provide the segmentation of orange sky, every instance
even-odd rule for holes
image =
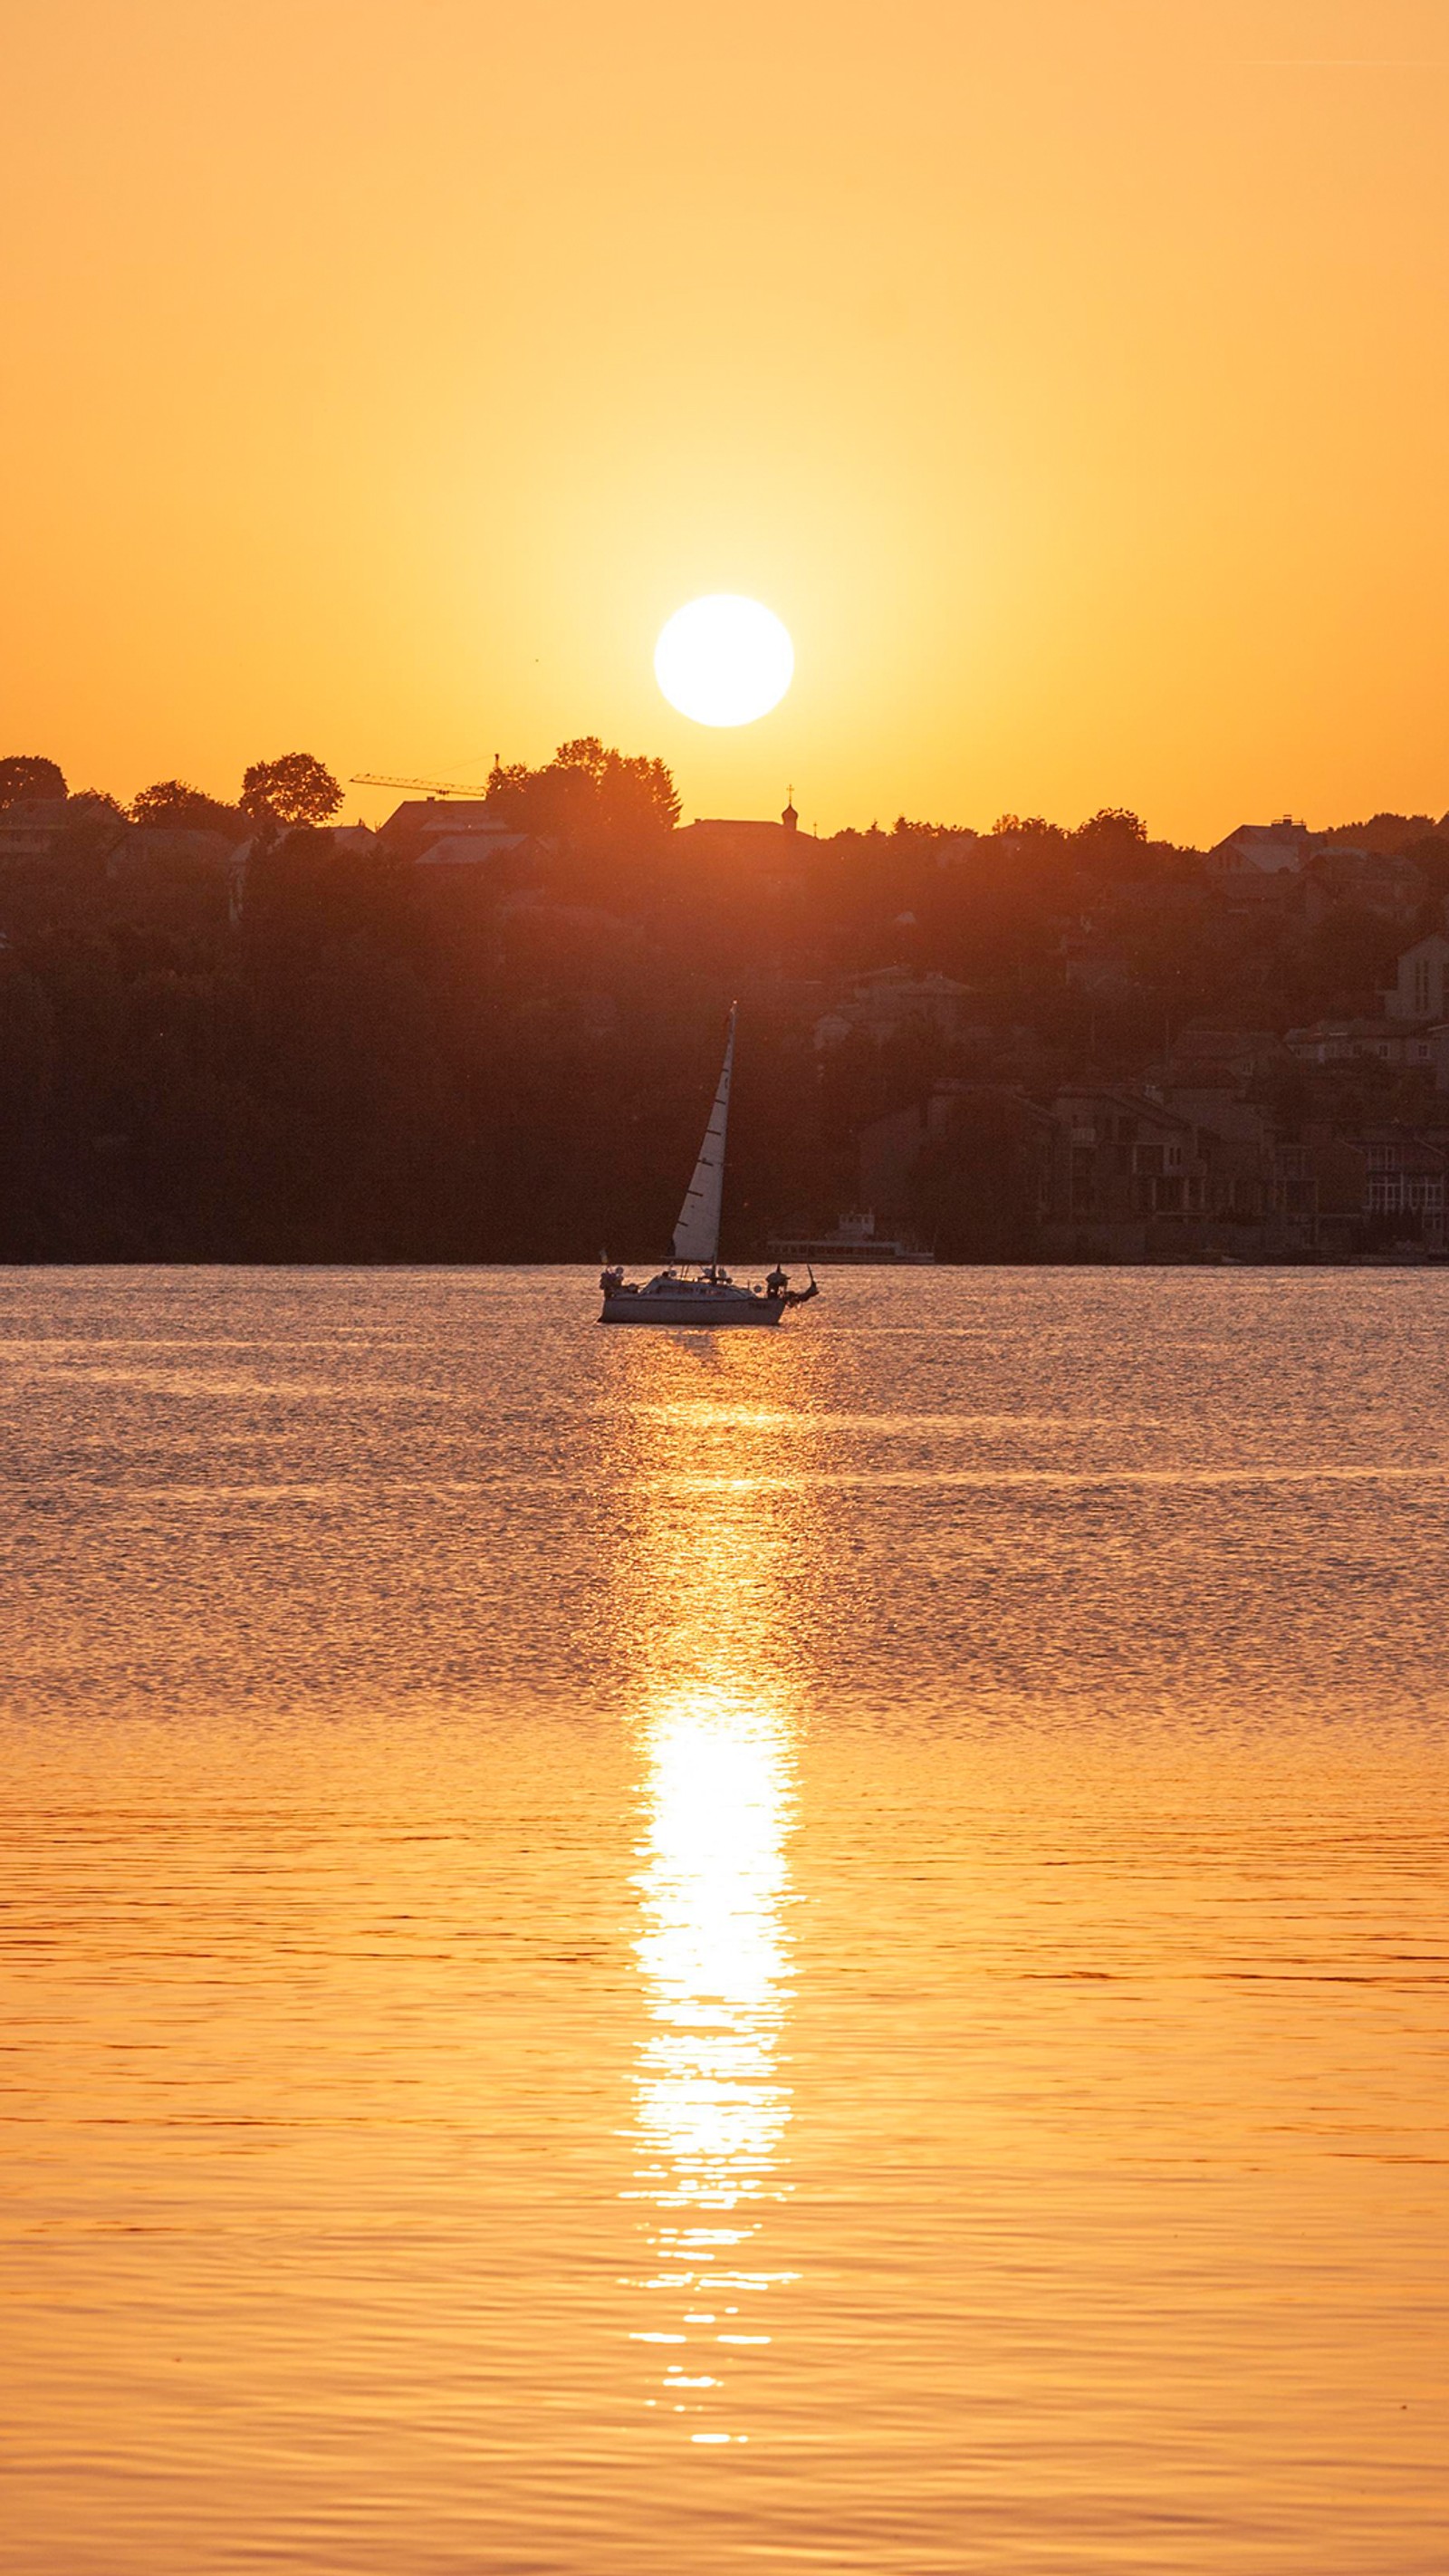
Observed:
[[[1319,821],[1449,805],[1449,7],[1436,0],[736,0],[728,10],[637,0],[0,0],[8,89],[0,210],[6,237],[2,749],[52,752],[73,780],[126,793],[159,774],[233,792],[244,761],[304,745],[335,767],[472,778],[494,752],[535,760],[581,730],[669,759],[689,813],[776,811],[790,779],[807,824],[918,814],[986,824],[1005,806],[1072,821],[1105,801],[1136,805],[1156,831],[1201,840],[1286,807]],[[649,667],[655,631],[680,602],[708,588],[755,593],[791,626],[799,676],[777,713],[734,735],[700,731],[663,705]]]

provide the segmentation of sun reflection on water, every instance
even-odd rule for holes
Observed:
[[[784,1851],[790,1799],[779,1732],[767,1711],[742,1707],[720,1691],[702,1690],[661,1715],[650,1730],[648,1865],[642,1879],[646,1923],[635,1948],[651,1990],[654,2028],[641,2053],[641,2127],[660,2155],[659,2192],[675,2203],[730,2207],[770,2168],[788,2117],[788,2100],[776,2077],[776,2045],[787,1965],[780,1910],[788,1887]]]
[[[778,2290],[795,2276],[779,2266],[770,2215],[790,2194],[784,2149],[792,2105],[782,2046],[792,1984],[788,1847],[793,1820],[796,1705],[787,1619],[791,1554],[776,1498],[741,1489],[717,1498],[704,1521],[654,1482],[647,1493],[630,1624],[643,1667],[640,1923],[635,1945],[647,2012],[636,2066],[637,2169],[629,2195],[648,2209],[649,2269],[632,2284],[648,2303],[631,2327],[632,2341],[658,2347],[663,2368],[643,2402],[683,2417],[690,2441],[717,2445],[749,2439],[740,2421],[741,2373],[768,2354],[778,2330]],[[690,1464],[692,1415],[686,1406],[648,1437],[676,1470]]]

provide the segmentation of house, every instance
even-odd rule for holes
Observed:
[[[1412,860],[1347,845],[1320,843],[1303,863],[1305,917],[1310,928],[1339,908],[1350,907],[1371,913],[1399,925],[1409,926],[1428,898],[1430,889],[1424,874]]]
[[[248,876],[258,841],[253,837],[239,844],[229,844],[225,873],[228,890],[228,914],[233,927],[240,921],[245,910]],[[380,835],[362,823],[351,825],[332,825],[317,827],[310,832],[310,840],[325,839],[334,852],[353,857],[366,856],[387,848]]]
[[[1445,1244],[1446,1172],[1449,1168],[1449,1154],[1444,1147],[1398,1129],[1384,1128],[1367,1130],[1359,1139],[1365,1162],[1364,1214],[1369,1220],[1394,1221],[1432,1250],[1443,1250]]]
[[[1172,1038],[1164,1079],[1168,1084],[1212,1089],[1241,1087],[1283,1058],[1283,1044],[1272,1031],[1224,1028],[1205,1022],[1191,1022],[1180,1028]]]
[[[178,934],[221,927],[236,916],[233,909],[237,846],[227,834],[207,829],[121,823],[98,861],[97,891],[106,915],[132,927]]]
[[[105,873],[110,882],[123,882],[207,872],[224,879],[238,847],[228,836],[209,830],[144,825],[125,828],[106,856]]]
[[[1218,1028],[1204,1022],[1192,1022],[1176,1033],[1158,1079],[1144,1087],[1168,1110],[1218,1140],[1265,1149],[1270,1139],[1270,1122],[1264,1110],[1244,1096],[1249,1085],[1267,1069],[1286,1060],[1283,1044],[1272,1032]]]
[[[1287,917],[1301,910],[1306,900],[1304,877],[1300,869],[1262,869],[1250,866],[1236,873],[1221,875],[1209,879],[1220,915],[1228,919]]]
[[[1434,1068],[1435,1090],[1440,1093],[1449,1092],[1449,1021],[1430,1028],[1423,1035],[1423,1042],[1427,1047],[1430,1061]]]
[[[921,974],[906,966],[894,966],[869,972],[855,982],[848,996],[814,1023],[814,1044],[822,1053],[858,1029],[881,1045],[913,1023],[929,1027],[945,1039],[988,1046],[991,1032],[969,1017],[977,998],[972,987],[935,972]]]
[[[1243,824],[1205,855],[1209,871],[1217,876],[1272,875],[1298,871],[1313,839],[1306,826],[1286,817],[1269,825]]]
[[[1241,1090],[1228,1084],[1182,1080],[1151,1087],[1151,1094],[1173,1115],[1217,1139],[1264,1149],[1271,1141],[1272,1127],[1266,1111],[1243,1096]]]
[[[1335,1135],[1327,1125],[1312,1122],[1295,1133],[1275,1137],[1271,1151],[1271,1210],[1280,1248],[1332,1255],[1348,1254],[1359,1246],[1366,1199],[1366,1160],[1363,1146],[1352,1138]]]
[[[533,836],[496,825],[490,828],[447,833],[428,842],[417,851],[415,863],[418,868],[478,868],[518,851],[536,847]]]
[[[473,834],[495,835],[507,827],[489,798],[432,797],[408,800],[398,807],[380,827],[379,838],[387,848],[416,859],[439,840]]]
[[[1382,994],[1385,1016],[1395,1021],[1443,1021],[1449,1014],[1449,995],[1446,991],[1446,975],[1449,971],[1449,938],[1434,931],[1405,950],[1397,960],[1394,985]]]
[[[833,1229],[812,1231],[807,1227],[769,1236],[767,1249],[776,1259],[827,1265],[914,1263],[930,1262],[933,1255],[910,1235],[894,1238],[879,1233],[874,1210],[841,1212]]]
[[[777,822],[760,819],[696,818],[689,824],[676,827],[670,846],[690,863],[710,871],[725,870],[733,874],[783,875],[797,870],[800,863],[799,815],[790,801]]]
[[[1050,1112],[1061,1128],[1067,1150],[1062,1167],[1064,1186],[1056,1214],[1066,1224],[1116,1225],[1164,1216],[1180,1218],[1206,1212],[1208,1167],[1193,1123],[1146,1096],[1109,1090],[1075,1089],[1059,1093]]]
[[[127,831],[126,819],[107,796],[83,794],[54,798],[19,799],[0,810],[0,869],[7,864],[51,857],[65,835],[79,825],[105,826],[116,839]]]
[[[1277,1256],[1309,1244],[1305,1226],[1283,1224],[1274,1170],[1274,1137],[1267,1121],[1244,1102],[1221,1100],[1222,1114],[1213,1126],[1184,1113],[1176,1102],[1134,1092],[1079,1088],[1060,1092],[1052,1106],[1067,1143],[1066,1183],[1052,1224],[1043,1232],[1043,1248],[1055,1258],[1125,1260]]]
[[[926,1097],[863,1128],[859,1140],[859,1174],[864,1197],[887,1213],[906,1243],[918,1237],[945,1259],[1032,1258],[1062,1193],[1062,1135],[1054,1116],[1009,1086],[951,1080],[936,1083]]]
[[[1289,1053],[1301,1062],[1322,1065],[1372,1059],[1396,1066],[1428,1066],[1437,1062],[1434,1034],[1426,1025],[1393,1018],[1373,1019],[1365,1017],[1321,1021],[1287,1031],[1284,1043]]]

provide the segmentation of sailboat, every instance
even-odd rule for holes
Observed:
[[[723,1065],[701,1151],[673,1234],[670,1264],[642,1287],[626,1281],[622,1266],[606,1263],[599,1279],[604,1301],[599,1320],[606,1323],[683,1327],[778,1326],[786,1310],[819,1294],[812,1270],[808,1289],[793,1290],[787,1273],[776,1267],[762,1288],[736,1283],[718,1261],[726,1140],[738,1005],[731,1008]]]

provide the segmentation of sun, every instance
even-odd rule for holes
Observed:
[[[794,673],[794,650],[788,631],[772,611],[752,599],[732,594],[711,594],[688,603],[671,617],[658,637],[653,665],[661,692],[676,710],[699,724],[730,728],[754,722],[776,706],[789,688]]]

